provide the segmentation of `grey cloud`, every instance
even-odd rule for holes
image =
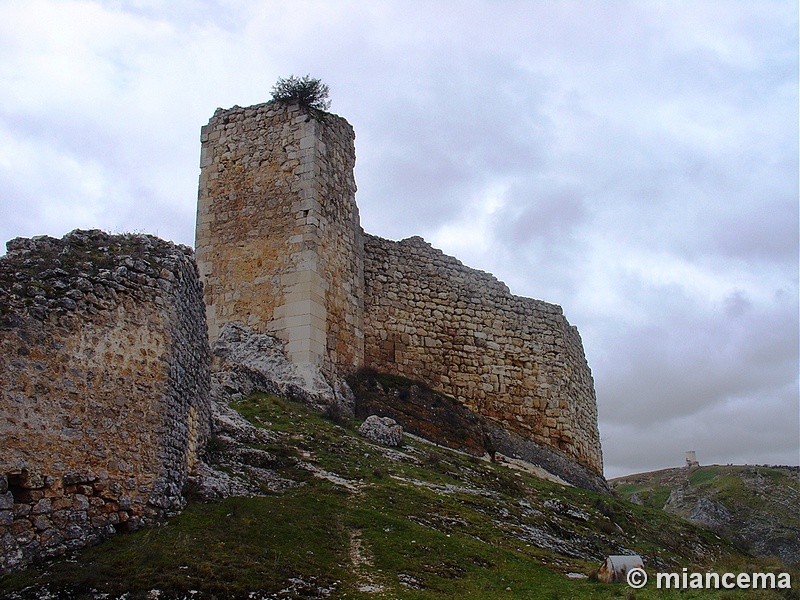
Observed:
[[[605,423],[642,425],[652,420],[662,420],[700,413],[712,407],[719,407],[737,399],[747,399],[755,403],[767,401],[788,387],[797,387],[798,341],[796,303],[788,301],[773,307],[755,307],[741,294],[734,294],[713,314],[706,314],[691,303],[663,301],[659,306],[666,311],[656,323],[620,331],[615,339],[605,339],[605,354],[595,363],[598,394],[602,399],[601,412]],[[796,402],[783,407],[790,413],[797,408]]]
[[[499,220],[509,231],[507,238],[513,245],[522,245],[533,239],[542,240],[547,244],[564,243],[573,238],[572,232],[576,226],[582,223],[587,216],[581,193],[573,190],[548,187],[547,191],[537,191],[535,180],[527,183],[533,189],[525,189],[523,198],[519,193],[510,193],[510,207]]]
[[[397,226],[398,221],[407,230],[422,226],[430,230],[467,210],[472,198],[487,182],[536,168],[542,161],[542,140],[552,136],[543,133],[548,127],[547,120],[539,114],[538,80],[522,72],[503,69],[501,62],[485,61],[481,66],[469,60],[470,75],[463,80],[455,73],[449,73],[444,65],[425,73],[424,88],[435,100],[415,104],[412,95],[390,105],[377,127],[381,132],[380,140],[373,138],[358,146],[359,158],[359,184],[364,207],[365,221],[369,222],[369,204],[380,206],[385,220]]]
[[[786,412],[793,394],[795,404],[797,389],[786,390],[784,397],[775,402],[751,399],[741,405],[724,406],[687,418],[678,418],[662,421],[654,418],[647,424],[604,424],[601,430],[606,476],[610,477],[662,468],[682,466],[686,450],[696,450],[701,464],[798,464],[797,440],[800,433],[796,422],[786,423]]]

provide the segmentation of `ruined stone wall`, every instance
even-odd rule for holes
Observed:
[[[201,287],[190,250],[150,236],[113,236],[97,231],[75,231],[60,240],[47,237],[11,240],[6,257],[0,258],[0,540],[0,572],[26,564],[36,557],[53,555],[98,541],[120,529],[135,529],[182,506],[181,490],[209,432],[209,354]]]
[[[364,325],[366,366],[419,380],[463,402],[470,409],[497,422],[505,428],[560,451],[596,473],[603,473],[593,381],[577,329],[566,321],[559,306],[510,294],[507,287],[489,274],[469,268],[416,237],[396,242],[365,234],[365,304]]]
[[[478,413],[539,444],[553,448],[597,474],[602,468],[593,383],[577,330],[566,321],[557,305],[511,295],[506,287],[490,275],[467,268],[416,238],[394,243],[361,233],[355,199],[353,129],[339,116],[273,103],[245,108],[219,109],[202,131],[201,170],[196,239],[197,262],[204,285],[210,336],[215,341],[223,324],[239,320],[259,333],[273,334],[283,340],[292,363],[319,365],[328,377],[338,377],[363,365],[425,381]]]
[[[282,339],[293,362],[319,366],[329,375],[350,370],[363,361],[362,305],[363,287],[362,244],[353,173],[355,160],[353,128],[340,117],[276,103],[269,103],[246,108],[219,109],[202,131],[201,171],[196,234],[196,255],[204,287],[210,337],[213,342],[226,322],[239,320],[260,333],[270,333]]]

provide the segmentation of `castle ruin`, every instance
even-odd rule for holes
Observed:
[[[514,295],[494,276],[468,267],[417,237],[392,242],[363,232],[355,199],[353,128],[339,116],[272,102],[247,108],[219,109],[203,129],[195,259],[190,249],[144,235],[110,235],[97,230],[72,232],[60,240],[45,236],[11,240],[0,270],[0,573],[157,521],[183,507],[182,490],[211,431],[211,342],[215,342],[228,323],[228,335],[268,334],[281,340],[292,370],[314,373],[334,398],[348,392],[342,381],[362,367],[425,382],[478,421],[501,452],[539,464],[574,485],[605,491],[593,382],[579,335],[557,305]]]
[[[593,381],[577,329],[568,323],[558,305],[513,295],[494,276],[469,268],[416,237],[396,242],[363,233],[356,202],[354,132],[345,119],[335,115],[274,102],[244,108],[218,109],[201,132],[202,147],[195,256],[204,285],[209,331],[212,342],[226,322],[241,321],[259,333],[269,333],[283,340],[293,362],[318,366],[328,377],[337,378],[363,366],[422,381],[506,429],[556,451],[601,476],[602,462]]]
[[[7,255],[0,259],[0,574],[43,556],[52,556],[93,544],[120,530],[134,530],[183,508],[183,487],[209,432],[210,359],[200,285],[191,250],[150,236],[112,236],[96,230],[72,232],[60,240],[45,236],[9,241]]]

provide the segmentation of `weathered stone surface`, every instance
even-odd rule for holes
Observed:
[[[417,237],[395,242],[365,234],[365,307],[364,320],[366,367],[424,382],[462,402],[466,407],[509,430],[555,449],[598,474],[603,470],[593,381],[577,330],[566,321],[559,306],[536,300],[512,295],[504,284],[487,273],[471,269]]]
[[[304,390],[306,380],[282,352],[281,341],[266,335],[258,334],[238,323],[229,323],[224,326],[219,339],[214,343],[214,359],[212,363],[211,404],[211,448],[207,449],[205,462],[199,464],[190,478],[190,487],[200,499],[213,500],[234,496],[253,496],[277,491],[297,484],[278,475],[271,467],[275,457],[266,451],[254,449],[252,445],[275,444],[279,438],[277,434],[267,429],[254,426],[230,406],[255,393],[265,393],[297,398],[314,405],[316,401],[330,401],[333,397],[331,386],[321,388],[327,392],[321,396],[318,384]]]
[[[201,168],[196,235],[197,262],[204,282],[210,337],[213,343],[226,322],[239,320],[259,333],[271,333],[282,340],[293,362],[319,366],[328,377],[351,369],[363,362],[362,305],[362,245],[353,171],[355,160],[353,128],[342,118],[329,113],[320,119],[298,106],[269,103],[246,108],[219,109],[202,131]]]
[[[602,474],[595,471],[576,461],[571,457],[563,452],[544,443],[539,443],[527,436],[520,434],[491,422],[487,426],[487,433],[491,440],[495,451],[509,457],[522,460],[526,462],[540,467],[564,481],[579,487],[605,493],[610,491],[607,483]]]
[[[0,571],[20,566],[37,556],[51,555],[99,541],[115,531],[115,526],[137,528],[183,506],[181,490],[209,431],[210,358],[200,282],[190,249],[149,236],[108,234],[94,230],[72,232],[60,240],[45,236],[8,242],[8,254],[0,259],[0,481],[2,508],[11,503],[15,519],[11,527],[20,533],[0,551]]]
[[[434,391],[422,384],[400,377],[363,370],[349,378],[355,397],[355,415],[363,418],[371,414],[393,418],[409,433],[417,435],[440,445],[478,456],[501,454],[509,458],[522,460],[541,469],[562,482],[604,493],[609,493],[608,485],[603,477],[556,449],[505,429],[492,420],[472,412],[455,399]]]
[[[512,295],[503,283],[486,273],[469,268],[416,237],[395,242],[362,233],[354,197],[354,134],[348,122],[335,115],[313,115],[295,106],[268,103],[247,108],[218,109],[203,131],[196,243],[212,341],[218,338],[225,322],[240,321],[259,334],[271,333],[284,341],[291,363],[318,367],[331,382],[363,366],[421,381],[452,397],[502,430],[552,449],[559,460],[574,461],[598,477],[603,473],[593,380],[577,329],[568,323],[558,305]]]
[[[454,399],[435,392],[425,385],[399,377],[363,370],[348,378],[355,396],[355,415],[362,419],[374,414],[383,417],[391,417],[403,426],[404,431],[416,435],[440,445],[479,456],[494,452],[491,442],[486,435],[484,424],[481,418]]]
[[[382,444],[392,446],[399,446],[402,444],[403,430],[402,426],[397,424],[395,420],[389,417],[380,417],[376,415],[371,415],[359,426],[359,433],[367,438]]]

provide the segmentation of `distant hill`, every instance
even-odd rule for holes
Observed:
[[[661,509],[713,530],[745,551],[759,557],[777,556],[786,564],[800,564],[800,467],[732,466],[713,465],[693,468],[677,468],[616,478],[609,482],[619,496],[640,505]]]

